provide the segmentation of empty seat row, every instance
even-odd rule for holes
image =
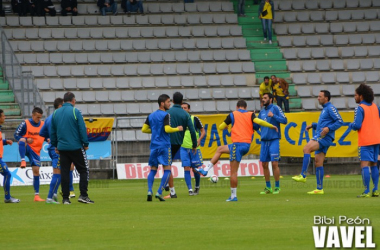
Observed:
[[[365,34],[360,34],[338,35],[319,35],[297,36],[277,36],[278,44],[282,47],[289,47],[294,46],[298,47],[307,46],[327,46],[340,45],[345,46],[348,44],[356,45],[363,44],[367,44],[369,45],[374,44],[378,44],[380,41],[380,33],[369,33]]]
[[[115,89],[128,89],[151,88],[185,87],[218,87],[223,86],[227,87],[236,86],[247,86],[247,79],[246,75],[214,75],[210,76],[189,76],[155,77],[136,77],[100,78],[43,78],[36,78],[36,84],[39,90],[45,90],[71,90],[106,89],[110,90]],[[153,99],[158,97],[152,97]]]
[[[211,13],[203,13],[201,14],[184,14],[152,15],[110,16],[90,16],[92,15],[74,16],[38,17],[18,17],[12,16],[0,18],[0,22],[1,26],[17,27],[22,26],[26,27],[33,26],[60,26],[83,25],[97,26],[98,25],[146,25],[150,24],[157,25],[163,24],[168,25],[203,24],[211,24],[238,23],[237,14],[219,13],[221,14]]]
[[[17,54],[16,55],[20,63],[27,64],[51,64],[49,63],[59,64],[66,63],[64,64],[76,63],[80,64],[95,63],[137,63],[139,62],[144,63],[155,62],[153,63],[162,62],[181,62],[204,61],[246,61],[250,61],[250,51],[246,50],[209,50],[205,51],[180,51],[158,52],[125,52],[103,53],[39,53]]]
[[[332,96],[342,96],[340,95],[349,96],[354,96],[355,94],[355,90],[357,86],[357,84],[342,84],[338,85],[324,85],[304,86],[298,86],[297,88],[297,92],[300,97],[308,97],[313,96],[317,97],[320,91],[323,90],[328,90]],[[372,84],[371,86],[376,88],[377,89],[379,84]]]
[[[354,10],[341,10],[335,11],[337,10],[321,11],[306,11],[284,12],[276,12],[275,18],[275,22],[308,22],[313,21],[317,22],[324,21],[350,20],[374,20],[378,18],[379,13],[378,9],[356,9]]]
[[[75,93],[77,102],[85,102],[89,103],[94,102],[119,102],[123,101],[128,102],[132,102],[136,101],[140,102],[147,101],[156,101],[161,94],[168,94],[167,90],[160,90],[155,89],[151,90],[140,90],[132,91],[134,90],[118,91],[79,91]],[[260,90],[251,88],[209,88],[199,89],[193,88],[195,89],[171,89],[175,92],[180,91],[186,99],[191,100],[223,99],[232,99],[247,98],[251,99],[253,93],[258,99]],[[56,98],[55,92],[43,92],[43,98],[45,102],[54,102],[54,98]]]
[[[380,57],[380,46],[358,46],[356,47],[330,47],[308,48],[286,48],[282,49],[283,55],[285,59],[309,59],[313,58],[317,59],[324,58],[341,58],[364,57]]]
[[[52,52],[85,51],[100,51],[117,50],[115,51],[124,50],[169,50],[173,49],[177,50],[186,49],[223,49],[246,48],[246,40],[241,37],[236,38],[209,38],[187,39],[162,39],[140,40],[73,40],[51,41],[11,41],[11,45],[14,51],[27,52],[41,52],[45,51]]]
[[[358,105],[353,97],[334,97],[332,98],[331,99],[331,103],[338,109],[355,109]],[[302,101],[302,108],[306,110],[315,110],[316,108],[320,109],[322,108],[318,103],[316,98],[311,99],[309,98],[303,98]],[[375,103],[380,106],[380,99],[376,98],[375,99]],[[379,89],[380,85],[379,86],[375,86],[375,88]]]
[[[344,32],[347,33],[362,32],[375,31],[380,31],[380,21],[369,21],[365,22],[344,22],[322,23],[305,23],[299,24],[301,23],[287,24],[276,24],[274,28],[276,35],[285,35],[289,34],[294,35],[302,34],[327,33],[340,33]]]
[[[135,115],[150,114],[158,108],[156,100],[155,102],[145,103],[105,103],[83,104],[76,104],[76,108],[78,108],[85,115]],[[236,109],[236,100],[232,101],[216,101],[212,100],[210,101],[197,101],[191,102],[191,109],[193,113],[206,112],[230,112]],[[257,101],[247,101],[247,110],[260,110],[260,101],[256,100]],[[65,94],[62,92],[56,92],[56,97],[61,97]],[[52,95],[52,92],[44,92],[43,97],[48,95]],[[76,92],[75,95],[79,95],[80,92]]]
[[[299,0],[295,1],[285,0],[281,0],[283,1],[278,1],[277,8],[274,9],[285,10],[292,10],[315,9],[337,9],[352,8],[363,7],[380,6],[380,2],[377,0],[341,0],[337,1],[329,0],[318,0],[314,1],[306,0]]]
[[[140,141],[149,141],[151,137],[151,134],[146,134],[141,132],[141,129],[137,130],[116,130],[116,134],[115,139],[117,141],[127,141],[131,142]],[[144,121],[138,126],[141,128]]]
[[[139,64],[117,65],[94,65],[82,66],[78,65],[68,66],[24,66],[22,71],[31,71],[35,77],[68,77],[75,76],[73,77],[84,76],[126,76],[170,75],[207,74],[213,74],[240,73],[244,72],[247,73],[251,73],[255,72],[254,66],[253,62],[246,62],[242,63],[238,62],[239,63],[190,63],[170,64],[172,63],[164,64]]]
[[[288,70],[292,72],[307,71],[331,71],[329,70],[336,71],[343,71],[364,70],[368,71],[373,69],[378,71],[380,68],[380,57],[375,59],[350,59],[344,60],[340,59],[330,60],[313,60],[291,61],[287,61]]]
[[[336,72],[320,73],[292,73],[292,82],[296,84],[318,84],[323,83],[327,84],[344,83],[375,83],[379,82],[379,71],[369,71],[365,72],[342,72],[334,73]]]
[[[168,27],[135,27],[131,28],[125,27],[118,27],[116,28],[112,27],[90,28],[51,28],[5,29],[6,35],[8,39],[19,39],[21,40],[28,39],[89,39],[87,38],[100,39],[104,38],[112,39],[117,38],[121,39],[128,38],[148,38],[187,37],[193,37],[235,36],[242,36],[242,30],[241,26],[235,25],[223,25],[221,26],[200,26],[180,27],[176,26]]]

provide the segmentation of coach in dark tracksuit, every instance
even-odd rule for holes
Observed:
[[[89,167],[85,150],[87,150],[89,145],[86,128],[83,117],[80,111],[74,107],[76,101],[74,93],[68,92],[64,96],[64,103],[62,107],[54,112],[51,124],[50,133],[51,145],[55,147],[60,156],[59,164],[61,168],[61,184],[63,196],[63,204],[70,204],[69,196],[70,192],[69,188],[70,178],[70,171],[71,163],[74,164],[80,176],[80,181],[79,185],[81,194],[78,201],[84,203],[95,203],[87,196],[89,176]]]
[[[183,110],[181,106],[183,99],[183,95],[176,91],[173,95],[173,101],[174,105],[166,112],[170,114],[170,121],[172,127],[182,126],[184,130],[179,132],[170,134],[171,144],[171,152],[173,159],[181,147],[185,133],[186,129],[189,128],[193,145],[193,149],[196,150],[197,146],[197,141],[195,129],[190,116],[187,112]],[[170,174],[169,184],[170,190],[170,198],[177,198],[174,187],[173,178]]]

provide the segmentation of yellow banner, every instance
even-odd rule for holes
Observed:
[[[306,132],[306,126],[318,121],[320,112],[302,112],[300,113],[287,113],[286,116],[289,122],[285,125],[281,125],[280,155],[290,157],[303,157],[303,148],[313,136],[314,131],[311,129]],[[217,128],[225,119],[228,114],[221,114],[219,115],[197,115],[200,119],[206,131],[206,136],[201,145],[201,151],[204,159],[212,158],[218,146],[231,144],[230,129],[221,131]],[[343,126],[335,132],[335,139],[334,143],[328,150],[326,157],[358,157],[358,139],[357,132],[351,130],[348,126],[354,119],[354,112],[340,112],[341,115],[344,122]],[[260,155],[260,132],[255,131],[249,154]],[[223,155],[223,157],[228,157],[227,155]]]
[[[106,141],[111,132],[114,121],[114,118],[84,118],[87,129],[87,132],[88,138],[90,142],[97,141]]]

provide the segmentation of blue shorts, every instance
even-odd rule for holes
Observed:
[[[150,167],[158,167],[159,163],[160,164],[164,166],[171,166],[172,162],[171,149],[171,147],[167,147],[169,148],[163,148],[151,149],[150,153],[149,164]]]
[[[379,145],[375,144],[377,145],[361,146],[359,146],[358,149],[359,159],[360,161],[364,161],[377,162],[378,157],[379,153]]]
[[[333,139],[332,138],[327,136],[322,138],[321,137],[313,136],[315,137],[311,139],[314,140],[318,142],[320,147],[319,149],[315,151],[315,154],[324,153],[326,156],[327,151],[332,144],[333,143]]]
[[[261,141],[260,160],[262,162],[267,162],[271,161],[271,162],[275,161],[276,162],[280,160],[280,144],[279,139],[273,139],[275,140],[265,141]]]
[[[31,166],[35,166],[40,167],[40,156],[32,150],[30,146],[28,145],[26,145],[26,154],[25,154],[28,158],[31,165]]]
[[[59,160],[59,156],[55,151],[55,147],[49,147],[48,151],[49,157],[50,157],[52,161],[52,165],[53,169],[61,169],[60,167]]]
[[[180,153],[182,165],[182,167],[188,167],[197,168],[203,165],[203,160],[202,155],[200,149],[197,149],[194,155],[192,149],[189,149],[181,147],[180,149]]]
[[[248,143],[231,143],[233,144],[229,144],[228,146],[230,153],[230,161],[235,161],[240,162],[243,156],[248,153],[250,148],[250,144]]]
[[[5,175],[7,173],[9,173],[8,167],[6,163],[0,158],[0,174]]]

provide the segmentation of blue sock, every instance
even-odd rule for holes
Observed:
[[[372,168],[371,166],[371,175],[374,186],[373,191],[379,190],[378,189],[379,175],[379,168],[378,170],[377,166],[373,166]]]
[[[280,181],[275,181],[275,187],[278,188],[280,187]]]
[[[57,178],[56,176],[58,183],[57,181],[57,186],[56,184],[53,191],[53,195],[56,194],[57,194],[59,186],[60,186],[61,180],[61,175],[59,174],[57,174]]]
[[[4,169],[7,171],[4,171],[3,175],[4,177],[3,182],[3,186],[5,195],[5,199],[10,199],[11,195],[10,194],[10,183],[11,175],[8,169]]]
[[[184,171],[184,176],[185,180],[188,190],[192,189],[191,179],[190,170],[188,171]]]
[[[370,174],[369,167],[363,167],[362,170],[362,174],[363,184],[365,189],[364,193],[368,194],[369,192],[370,178],[371,180]]]
[[[310,158],[311,158],[310,154],[304,154],[302,169],[301,175],[305,178],[306,176],[307,171],[309,163],[310,163]]]
[[[199,187],[200,185],[200,174],[198,172],[194,172],[195,183],[195,187]]]
[[[40,176],[32,176],[34,177],[33,180],[33,187],[34,185],[35,194],[39,194],[40,178]]]
[[[25,142],[21,141],[19,141],[19,151],[21,159],[21,160],[25,160],[26,149],[26,145]]]
[[[171,172],[171,170],[164,170],[164,173],[162,178],[161,181],[159,188],[157,192],[161,195],[163,190],[169,179]]]
[[[73,182],[73,171],[70,171],[70,182],[69,187],[70,191],[74,191]]]
[[[58,181],[59,182],[58,178],[60,177],[57,177],[61,175],[58,174],[53,174],[52,180],[51,181],[49,190],[47,198],[48,198],[52,199],[53,197],[54,191],[56,188],[56,186],[60,186],[59,185]]]
[[[157,170],[153,170],[151,169],[149,174],[147,178],[148,182],[148,192],[153,193],[152,189],[156,173],[157,173]]]
[[[322,166],[318,167],[316,169],[317,188],[318,190],[322,190],[323,188],[323,183],[324,171],[324,167]]]
[[[267,188],[271,188],[271,182],[270,181],[266,181],[266,186]]]

